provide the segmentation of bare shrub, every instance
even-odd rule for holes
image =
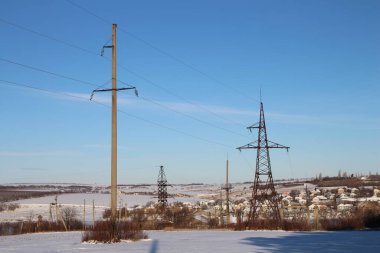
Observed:
[[[20,232],[20,224],[22,223],[12,223],[6,222],[8,223],[0,223],[0,236],[4,236],[11,235],[19,234]]]
[[[11,203],[7,205],[7,209],[10,211],[13,211],[17,209],[18,208],[20,208],[20,205],[17,203]]]
[[[244,221],[243,223],[244,213],[242,209],[238,209],[235,211],[236,217],[236,224],[234,230],[245,230],[246,228],[246,224]]]
[[[141,226],[146,222],[147,218],[147,216],[145,214],[144,209],[140,208],[138,208],[133,210],[129,213],[129,217],[130,217],[132,222],[140,225]]]
[[[375,203],[367,203],[365,207],[361,210],[363,214],[363,222],[366,228],[380,228],[380,206],[378,203],[374,202]]]
[[[111,209],[105,209],[102,216],[104,220],[105,219],[109,219],[111,216]]]
[[[352,230],[364,228],[362,217],[358,215],[354,215],[356,216],[341,217],[337,218],[331,218],[321,219],[320,222],[322,229],[331,231],[340,230]]]
[[[259,230],[275,230],[280,229],[280,228],[275,220],[271,219],[257,219],[251,224],[250,225],[248,221],[243,221],[237,222],[234,227],[234,230],[238,230],[239,231],[248,229]]]
[[[179,203],[175,203],[171,206],[167,207],[164,211],[164,215],[163,215],[165,220],[173,224],[173,227],[178,228],[189,228],[193,227],[194,219],[195,221],[194,215],[190,210],[189,208],[178,202]]]
[[[291,190],[289,194],[292,198],[294,201],[295,199],[295,197],[299,196],[300,192],[300,191],[296,189],[292,189],[294,190]]]
[[[278,225],[276,220],[272,219],[256,219],[252,225],[251,228],[254,229],[262,230],[265,229],[271,230],[275,230],[279,229]]]
[[[370,212],[363,217],[363,220],[365,227],[370,228],[380,228],[380,213]]]
[[[124,207],[115,211],[118,213],[116,213],[116,217],[125,218],[129,215],[129,214],[128,210]],[[110,219],[111,217],[111,209],[107,208],[109,209],[105,209],[102,215],[103,219]]]
[[[219,219],[215,217],[211,216],[211,214],[209,214],[209,216],[207,220],[208,229],[209,228],[217,228],[219,225]]]
[[[7,207],[5,203],[0,203],[0,212],[5,211]]]
[[[122,239],[126,239],[136,241],[142,239],[146,239],[148,238],[141,228],[141,227],[136,224],[134,224],[130,222],[119,222],[117,225],[118,230],[118,234],[121,240]]]
[[[0,223],[0,236],[5,235],[13,235],[29,233],[46,232],[54,231],[55,232],[61,231],[65,231],[65,227],[63,223],[61,222],[55,223],[57,222],[49,222],[41,218],[37,221],[12,222]],[[83,226],[81,222],[80,221],[76,221],[71,228],[73,230],[81,230]]]
[[[73,229],[73,227],[77,226],[79,221],[77,220],[78,212],[76,208],[67,206],[68,207],[63,207],[61,210],[62,218],[66,225],[68,229],[69,230]]]
[[[94,241],[104,243],[108,243],[119,242],[122,240],[132,240],[134,241],[147,238],[147,235],[143,233],[143,231],[138,224],[133,223],[125,221],[119,222],[109,220],[105,221],[100,221],[96,222],[94,227],[90,230],[84,232],[82,238],[82,242],[90,241]]]
[[[17,203],[12,203],[8,204],[4,203],[0,203],[0,212],[8,210],[9,211],[13,211],[18,208],[20,208],[20,205]]]
[[[311,229],[311,228],[306,219],[293,219],[291,220],[283,220],[282,225],[282,229],[288,231],[310,231]]]

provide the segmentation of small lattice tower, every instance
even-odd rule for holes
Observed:
[[[257,149],[256,164],[255,176],[252,193],[252,197],[250,201],[250,210],[248,220],[248,227],[251,228],[255,226],[255,222],[259,219],[270,219],[274,221],[279,228],[281,221],[279,207],[279,198],[274,186],[271,166],[269,153],[269,149],[288,149],[290,148],[270,141],[268,141],[264,114],[263,103],[260,101],[260,120],[258,123],[246,128],[251,131],[254,129],[258,129],[258,139],[244,146],[238,148],[241,152],[241,149]]]
[[[168,196],[167,189],[168,184],[167,181],[163,166],[160,166],[160,168],[157,182],[158,188],[158,203],[162,206],[164,207],[167,206],[167,200]]]

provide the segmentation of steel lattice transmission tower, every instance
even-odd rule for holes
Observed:
[[[168,184],[167,181],[163,166],[160,166],[157,183],[158,187],[158,202],[162,207],[166,207],[167,205],[167,200],[168,196],[167,189]]]
[[[256,166],[255,176],[252,194],[250,210],[248,220],[248,226],[250,229],[258,218],[269,218],[275,221],[279,227],[281,221],[279,209],[279,199],[274,186],[271,166],[269,153],[269,149],[285,149],[288,151],[289,147],[285,146],[269,141],[268,142],[266,127],[263,105],[260,101],[260,121],[257,123],[247,128],[252,132],[252,129],[258,129],[258,139],[255,141],[243,146],[237,148],[241,152],[241,149],[257,149]]]

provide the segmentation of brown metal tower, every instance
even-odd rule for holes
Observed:
[[[168,199],[167,186],[168,186],[166,176],[162,165],[160,168],[157,182],[158,188],[158,202],[162,207],[166,207],[167,205],[167,197]]]
[[[256,165],[255,178],[253,187],[251,203],[248,221],[248,226],[249,228],[253,227],[257,219],[262,218],[269,218],[275,221],[279,227],[281,222],[279,208],[279,198],[275,190],[272,174],[269,152],[269,149],[275,148],[280,149],[285,149],[288,151],[289,147],[285,146],[269,141],[268,141],[263,107],[263,103],[260,101],[260,120],[258,123],[246,128],[251,131],[254,129],[258,129],[258,137],[257,141],[252,142],[244,146],[238,147],[239,151],[242,149],[257,149]]]

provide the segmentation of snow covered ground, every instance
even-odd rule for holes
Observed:
[[[86,204],[86,221],[92,223],[93,203],[95,207],[95,219],[100,219],[105,209],[109,208],[110,202],[110,194],[94,193],[69,193],[67,194],[60,194],[59,193],[57,203],[63,207],[67,206],[76,207],[81,220],[84,208],[84,199]],[[0,212],[0,222],[14,221],[19,220],[28,220],[31,216],[35,221],[40,214],[44,219],[48,220],[50,216],[50,203],[54,203],[55,195],[51,195],[49,196],[26,199],[10,202],[20,204],[20,208],[18,208],[14,211],[6,211]],[[147,187],[135,188],[130,189],[121,187],[121,190],[130,194],[118,194],[118,206],[131,208],[137,205],[139,206],[143,206],[150,201],[157,202],[157,197],[150,193],[156,190],[155,186],[149,186]],[[199,193],[192,191],[185,187],[176,186],[174,190],[171,186],[168,190],[171,193],[177,193],[189,195],[188,197],[182,197],[168,198],[169,203],[177,201],[195,203],[201,199],[198,197]],[[54,217],[55,211],[53,206],[52,214]],[[135,195],[130,193],[137,192]],[[146,193],[146,195],[138,193]]]
[[[350,253],[363,252],[380,252],[380,231],[361,231],[339,232],[311,232],[307,233],[303,232],[263,231],[244,231],[240,232],[224,231],[197,231],[175,232],[151,231],[148,234],[150,239],[142,241],[136,242],[112,244],[84,244],[80,242],[81,238],[81,232],[31,234],[0,237],[0,252],[5,253],[16,253],[27,252],[31,253],[58,252],[102,252],[171,253],[192,253],[237,252],[241,253],[248,252],[266,253],[273,252],[287,252],[294,253],[309,252],[313,253],[342,252]]]

